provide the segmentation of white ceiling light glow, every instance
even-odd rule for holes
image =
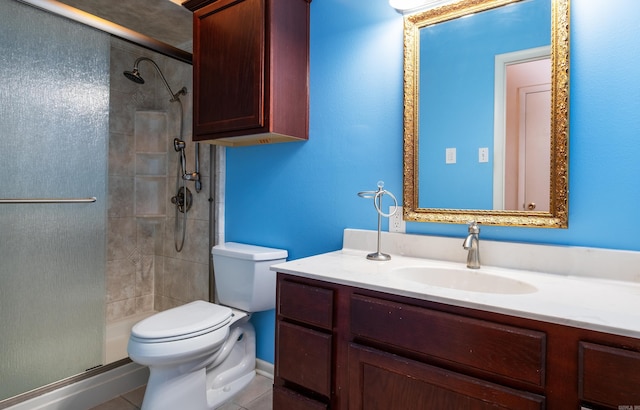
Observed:
[[[408,14],[416,12],[421,11],[427,10],[447,3],[451,3],[455,1],[449,0],[389,0],[390,6],[394,8],[399,13],[404,14]]]

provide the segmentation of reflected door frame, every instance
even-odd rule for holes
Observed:
[[[507,89],[507,68],[511,65],[551,58],[550,57],[551,50],[550,45],[534,48],[496,55],[495,60],[494,103],[494,136],[493,159],[493,210],[500,210],[508,209],[517,210],[521,209],[519,205],[506,206],[505,190],[507,173],[506,162],[507,155],[506,150],[507,126],[506,105]]]

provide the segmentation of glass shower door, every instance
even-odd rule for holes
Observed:
[[[0,343],[0,401],[19,394],[82,372],[103,362],[106,246],[106,201],[109,79],[109,38],[106,34],[14,1],[1,1],[0,6]]]

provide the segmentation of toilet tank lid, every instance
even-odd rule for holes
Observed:
[[[218,255],[248,260],[262,261],[286,259],[288,255],[287,250],[278,249],[240,243],[232,242],[227,242],[222,244],[214,246],[211,252],[214,256]]]

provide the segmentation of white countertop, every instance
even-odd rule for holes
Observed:
[[[523,294],[500,294],[465,291],[422,284],[398,278],[393,269],[409,266],[452,267],[467,270],[464,262],[445,261],[392,254],[392,260],[383,262],[367,260],[366,256],[371,250],[344,248],[341,250],[273,265],[272,270],[293,275],[431,301],[500,313],[632,337],[640,338],[640,283],[636,282],[581,276],[544,273],[518,269],[483,266],[479,271],[518,280],[537,287],[537,291]]]

